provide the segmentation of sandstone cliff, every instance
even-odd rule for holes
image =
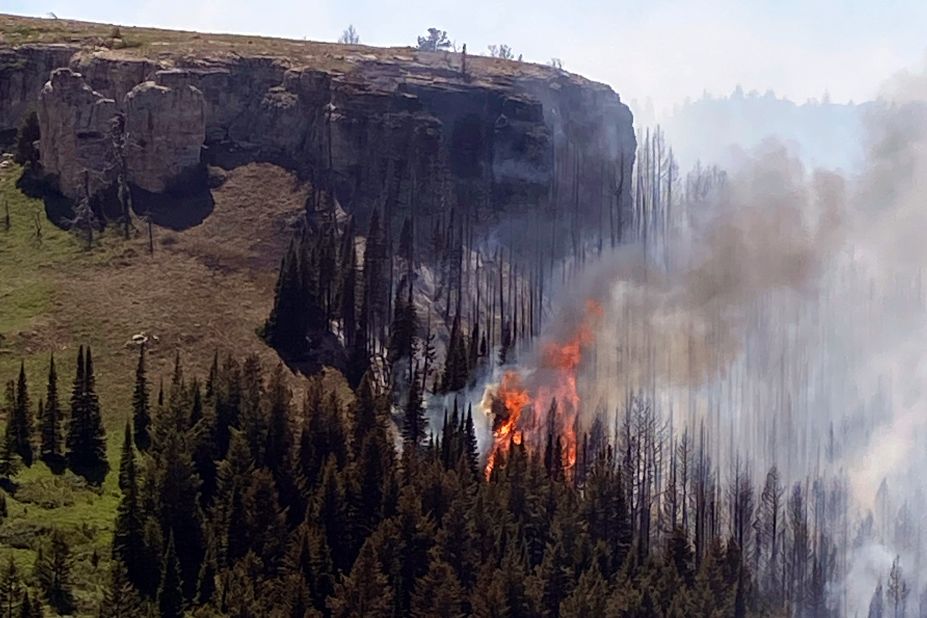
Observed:
[[[123,114],[129,139],[126,155],[128,178],[134,188],[157,194],[177,188],[182,179],[205,162],[228,166],[255,160],[273,161],[330,189],[344,208],[361,214],[375,207],[427,217],[460,209],[477,221],[501,219],[500,213],[552,214],[576,228],[585,225],[614,231],[629,200],[635,143],[630,112],[611,88],[550,67],[450,53],[424,53],[406,48],[388,49],[136,29],[119,32],[102,25],[0,16],[0,131],[10,135],[28,109],[37,108],[42,132],[40,146],[43,170],[65,197],[78,198],[89,181],[93,193],[111,183],[112,151],[108,125],[114,114]],[[28,23],[30,36],[16,36]]]

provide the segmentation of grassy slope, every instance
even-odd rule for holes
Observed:
[[[138,27],[131,27],[63,19],[51,19],[24,17],[0,13],[0,46],[40,43],[59,43],[79,45],[93,51],[127,57],[156,57],[163,61],[189,56],[265,55],[287,60],[295,64],[347,73],[360,69],[366,63],[373,60],[390,64],[401,71],[425,67],[457,70],[462,62],[460,54],[452,52],[420,52],[409,47],[374,47],[363,45],[347,45],[325,42],[215,33],[205,33]],[[544,78],[568,74],[545,65],[494,58],[473,53],[467,56],[468,83],[529,76]],[[572,80],[587,82],[579,76],[571,75]]]
[[[277,262],[290,235],[286,223],[302,206],[305,188],[286,172],[269,165],[254,164],[231,171],[224,185],[215,191],[215,210],[202,224],[179,233],[155,227],[156,254],[149,257],[144,233],[126,242],[115,229],[105,232],[91,251],[85,251],[80,240],[46,221],[42,202],[22,195],[14,185],[20,169],[0,170],[0,223],[5,202],[9,204],[12,226],[9,232],[0,231],[0,380],[14,379],[21,359],[26,365],[33,405],[44,394],[48,355],[55,352],[61,396],[67,401],[78,344],[93,345],[99,392],[107,426],[111,465],[117,466],[122,427],[129,412],[137,349],[126,343],[139,331],[157,335],[160,341],[150,349],[150,379],[155,383],[160,375],[169,377],[175,351],[181,350],[186,375],[204,375],[214,349],[242,354],[256,351],[268,367],[277,362],[276,356],[254,334],[269,310]],[[21,473],[15,500],[9,500],[10,516],[0,527],[0,546],[14,549],[14,555],[28,570],[33,562],[36,539],[53,527],[62,527],[74,544],[79,595],[85,603],[96,597],[106,566],[118,491],[114,471],[100,489],[88,488],[70,474],[55,476],[41,463]],[[96,574],[89,558],[95,550],[102,559]],[[34,235],[36,215],[42,226],[41,242]]]

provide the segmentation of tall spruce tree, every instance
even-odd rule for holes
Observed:
[[[416,448],[422,445],[425,441],[428,422],[426,417],[423,403],[424,395],[424,386],[421,377],[421,369],[417,363],[412,373],[408,391],[407,398],[403,412],[402,434],[406,444]]]
[[[377,559],[372,543],[366,542],[361,550],[348,577],[344,578],[337,584],[333,595],[328,598],[327,604],[333,618],[352,618],[360,616],[372,618],[388,618],[393,615],[393,591]]]
[[[19,605],[22,586],[22,578],[14,560],[11,551],[0,572],[0,613],[5,618],[13,618],[14,612]]]
[[[301,258],[300,243],[295,238],[289,245],[287,252],[281,262],[276,288],[273,307],[264,327],[263,333],[267,342],[276,349],[289,356],[298,356],[305,352],[307,331],[307,293]]]
[[[104,590],[99,612],[99,618],[142,618],[146,615],[137,591],[133,586],[128,576],[126,568],[119,559],[114,559],[111,564],[109,578]]]
[[[60,614],[71,614],[75,608],[75,600],[71,573],[72,561],[70,547],[63,533],[58,529],[54,529],[51,534],[47,543],[37,555],[34,572],[35,579],[42,590],[49,605]]]
[[[445,368],[443,376],[442,388],[443,392],[454,392],[462,389],[466,386],[469,379],[469,353],[466,341],[462,329],[459,313],[453,319],[445,362]]]
[[[126,577],[139,590],[148,595],[153,594],[157,585],[157,571],[152,568],[154,562],[152,554],[147,545],[145,535],[145,521],[143,502],[139,492],[138,469],[135,456],[130,421],[126,421],[119,474],[119,484],[122,494],[118,507],[113,536],[113,554],[114,562],[119,562],[126,571]]]
[[[33,446],[34,426],[27,381],[24,364],[22,361],[16,385],[7,425],[12,448],[26,466],[31,466],[33,459]]]
[[[157,595],[157,605],[161,618],[182,618],[184,611],[184,588],[181,576],[181,570],[176,551],[174,538],[172,534],[168,541],[167,547],[162,560],[161,577]]]
[[[135,383],[132,400],[133,411],[132,420],[136,446],[141,451],[146,451],[150,445],[150,432],[151,418],[149,396],[146,369],[146,346],[143,342],[139,349],[139,356],[135,376]]]
[[[106,457],[106,439],[100,406],[95,390],[94,370],[91,349],[81,347],[78,354],[77,369],[71,399],[71,416],[67,438],[67,455],[69,467],[76,473],[98,481],[105,475],[108,464]]]
[[[58,393],[57,376],[54,355],[49,359],[49,367],[46,391],[46,398],[40,416],[40,458],[50,465],[60,464],[64,454],[64,442],[61,406]]]

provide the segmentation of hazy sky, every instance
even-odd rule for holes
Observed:
[[[353,22],[363,42],[376,45],[409,45],[429,26],[441,26],[457,43],[467,43],[470,53],[483,52],[489,43],[507,43],[528,60],[542,62],[559,56],[565,68],[611,84],[628,101],[652,98],[660,109],[707,91],[716,94],[728,94],[738,82],[746,91],[770,89],[796,100],[818,97],[827,89],[835,101],[872,98],[882,80],[902,68],[920,64],[927,49],[927,3],[923,0],[605,0],[463,0],[455,1],[389,0],[0,0],[0,11],[41,16],[51,11],[63,18],[211,31],[260,34],[334,41],[346,25]]]

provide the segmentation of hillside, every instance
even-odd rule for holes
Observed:
[[[12,229],[0,233],[0,375],[4,381],[15,378],[21,360],[25,362],[33,401],[44,395],[49,354],[55,354],[61,392],[69,393],[78,345],[92,345],[96,359],[98,383],[108,436],[110,462],[117,462],[122,427],[131,410],[132,372],[139,348],[130,341],[136,333],[153,337],[148,349],[151,380],[170,379],[175,354],[180,351],[187,375],[205,376],[213,351],[238,355],[257,353],[268,369],[280,361],[254,333],[269,311],[278,260],[289,238],[289,223],[302,209],[307,187],[286,171],[268,164],[252,164],[230,171],[222,185],[214,190],[215,209],[203,223],[180,233],[154,224],[154,255],[149,255],[145,224],[137,220],[138,233],[128,242],[112,227],[101,235],[92,250],[86,252],[82,239],[47,222],[41,200],[25,196],[14,186],[21,168],[10,166],[0,170],[0,209],[8,204]],[[19,477],[16,499],[9,500],[10,517],[0,525],[0,545],[16,548],[24,566],[31,565],[36,538],[56,526],[65,530],[74,547],[81,598],[98,598],[90,561],[93,551],[107,557],[118,492],[115,473],[110,473],[102,489],[89,488],[74,475],[53,476],[45,465],[38,462]],[[302,381],[293,375],[293,387],[300,390]],[[36,238],[36,220],[41,227],[41,238]]]
[[[9,211],[9,230],[0,225],[0,379],[13,380],[24,362],[33,407],[44,394],[49,357],[54,353],[63,400],[69,396],[79,346],[92,346],[111,469],[102,486],[92,486],[69,471],[56,475],[42,462],[23,470],[8,488],[9,516],[0,523],[0,547],[10,548],[23,570],[30,571],[38,549],[53,529],[62,531],[72,547],[79,614],[98,602],[111,551],[113,522],[120,497],[116,471],[124,424],[130,414],[138,338],[148,337],[148,377],[155,393],[160,379],[169,381],[177,353],[187,377],[205,378],[214,352],[242,357],[255,353],[267,372],[281,359],[257,334],[272,308],[278,267],[300,222],[324,201],[366,230],[371,213],[384,213],[388,243],[397,243],[403,222],[412,219],[423,272],[438,273],[418,302],[445,322],[434,327],[447,340],[453,289],[459,309],[464,292],[459,269],[453,285],[451,258],[469,242],[479,263],[490,264],[498,246],[509,248],[508,260],[495,258],[498,280],[525,297],[528,277],[518,280],[516,260],[536,264],[521,222],[528,222],[547,238],[560,225],[615,236],[630,199],[629,175],[635,148],[630,112],[610,88],[549,67],[460,54],[169,31],[0,15],[0,148],[12,153],[19,129],[32,117],[38,129],[35,160],[22,167],[5,155],[0,170],[0,217]],[[116,116],[125,119],[125,186],[133,201],[131,238],[122,238],[112,126]],[[349,398],[341,373],[326,368],[319,377],[287,372],[297,417],[304,391],[317,381],[343,401]],[[68,228],[85,199],[106,226],[87,248],[82,234]],[[503,318],[487,298],[475,305],[477,322],[486,311],[491,337],[502,336]],[[444,258],[431,251],[438,233],[447,235]],[[466,286],[482,285],[480,276],[468,275]],[[567,234],[553,252],[569,251]]]

